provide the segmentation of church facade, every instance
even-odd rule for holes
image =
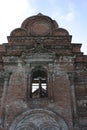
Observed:
[[[71,43],[72,37],[66,29],[60,28],[57,22],[49,17],[39,13],[38,15],[32,16],[24,20],[20,27],[13,30],[7,38],[9,43],[5,43],[0,46],[0,130],[87,130],[87,56],[83,54],[80,50],[81,48],[81,44]]]

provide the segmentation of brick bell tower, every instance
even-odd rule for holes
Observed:
[[[0,97],[1,101],[0,106],[0,130],[87,130],[87,56],[83,55],[83,54],[80,50],[82,44],[75,44],[70,42],[72,37],[66,29],[60,28],[56,22],[49,17],[39,13],[38,15],[32,16],[24,20],[20,27],[12,31],[8,37],[8,43],[0,45]]]

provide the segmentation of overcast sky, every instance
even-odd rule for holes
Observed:
[[[87,56],[87,0],[0,0],[0,44],[8,42],[7,41],[7,36],[9,36],[11,31],[21,26],[21,24],[26,18],[36,14],[41,13],[50,17],[55,20],[56,20],[60,27],[67,29],[72,37],[72,43],[82,43],[82,47],[81,51],[85,53]]]

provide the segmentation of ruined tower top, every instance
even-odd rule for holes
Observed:
[[[8,43],[0,45],[0,130],[59,130],[87,130],[87,57],[81,52],[80,47],[81,49],[81,44],[71,43],[71,39],[72,37],[67,30],[59,27],[56,21],[49,17],[40,13],[30,17],[24,20],[19,28],[14,29],[7,38],[8,38]]]

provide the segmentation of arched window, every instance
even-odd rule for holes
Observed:
[[[30,95],[31,98],[42,98],[47,97],[47,72],[43,69],[42,69],[39,67],[37,68],[32,71],[31,78],[31,82]]]

